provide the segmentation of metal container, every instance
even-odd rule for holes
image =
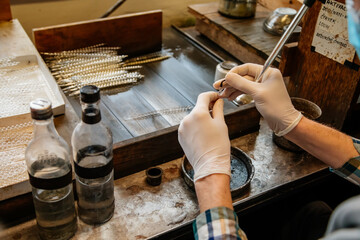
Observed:
[[[295,9],[289,8],[278,8],[273,11],[273,13],[264,21],[263,26],[263,28],[265,31],[275,35],[281,35],[283,34],[285,29],[284,28],[289,25],[295,16],[297,12]]]
[[[231,147],[231,175],[230,188],[232,197],[238,197],[248,192],[250,187],[250,184],[255,172],[255,169],[252,163],[252,159],[243,151],[235,147]],[[195,190],[194,182],[193,180],[194,174],[194,170],[185,155],[182,160],[182,172],[183,178],[185,182],[191,190]]]
[[[319,106],[312,102],[308,100],[300,98],[292,97],[291,100],[293,105],[296,110],[300,111],[303,115],[309,119],[314,120],[318,119],[321,116],[322,112]],[[272,138],[276,145],[286,150],[288,150],[294,152],[301,152],[304,150],[298,146],[285,138],[285,137],[276,136],[274,132]]]
[[[219,6],[218,11],[223,15],[234,18],[243,18],[252,17],[255,15],[256,9],[256,0],[220,0],[219,2]]]

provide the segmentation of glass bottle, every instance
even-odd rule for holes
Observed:
[[[53,122],[51,102],[45,99],[37,99],[30,103],[31,116],[34,123],[34,135],[25,152],[25,156],[30,182],[32,186],[32,193],[40,239],[68,239],[73,236],[77,229],[77,219],[74,201],[72,178],[72,170],[70,150],[66,142],[58,135]]]
[[[80,219],[87,224],[98,224],[106,222],[113,216],[114,208],[114,181],[113,170],[112,135],[110,131],[101,121],[101,115],[99,107],[100,99],[100,89],[95,86],[89,85],[81,88],[80,93],[82,112],[82,121],[76,127],[72,136],[72,142],[74,162],[76,177],[76,187],[78,198],[78,211]]]

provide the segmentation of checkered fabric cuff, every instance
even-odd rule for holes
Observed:
[[[360,140],[358,139],[353,138],[352,141],[353,139],[353,143],[355,148],[358,152],[360,155]]]
[[[201,239],[211,239],[216,240],[220,239],[239,240],[247,240],[245,233],[239,228],[237,215],[234,211],[228,208],[224,207],[217,207],[208,210],[200,214],[193,223],[194,236],[196,240]]]
[[[360,156],[351,159],[340,168],[336,169],[334,169],[330,168],[330,172],[331,171],[355,184],[360,186]],[[353,138],[353,143],[355,148],[359,153],[360,154],[360,141],[357,139]]]

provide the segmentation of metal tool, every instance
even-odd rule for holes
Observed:
[[[105,18],[107,17],[120,7],[126,0],[120,0],[116,2],[111,8],[107,10],[108,11],[99,18]]]
[[[286,42],[305,14],[310,7],[314,4],[315,0],[303,0],[303,4],[298,12],[286,30],[273,50],[264,64],[261,73],[255,78],[255,82],[260,82],[263,75],[273,62],[278,55],[281,50]],[[242,105],[250,103],[252,100],[252,98],[246,94],[243,94],[239,96],[233,101],[236,105]]]
[[[163,115],[177,114],[178,113],[185,112],[189,111],[193,109],[193,106],[182,106],[184,107],[179,107],[163,109],[153,111],[134,116],[126,120],[140,120],[152,117]]]

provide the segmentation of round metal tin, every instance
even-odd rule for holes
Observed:
[[[230,185],[231,193],[232,197],[237,197],[243,194],[249,190],[250,183],[254,175],[255,169],[249,156],[241,150],[235,147],[231,147],[231,178]],[[185,155],[182,160],[182,172],[185,183],[191,188],[189,189],[195,190],[193,178],[194,174],[193,169]]]

